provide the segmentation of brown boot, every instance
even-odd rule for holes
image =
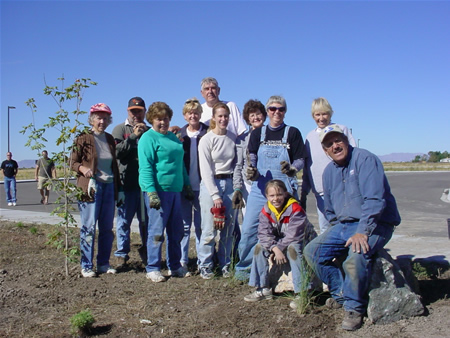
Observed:
[[[353,311],[347,311],[346,310],[344,319],[342,323],[342,329],[350,331],[353,331],[359,329],[362,325],[363,318],[363,314],[358,313]]]

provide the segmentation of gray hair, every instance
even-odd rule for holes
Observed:
[[[88,122],[92,127],[93,125],[93,120],[95,117],[96,116],[100,116],[94,112],[90,114],[88,118]],[[111,125],[112,123],[112,118],[111,114],[107,114],[107,121],[106,119],[107,126]]]
[[[285,107],[287,112],[287,106],[286,101],[283,96],[277,95],[272,95],[268,100],[265,106],[266,110],[270,105],[274,103],[278,103]]]
[[[201,84],[201,89],[203,89],[203,87],[207,84],[212,84],[210,83],[214,84],[217,87],[219,87],[218,82],[215,78],[211,77],[204,77],[206,78],[202,79]]]

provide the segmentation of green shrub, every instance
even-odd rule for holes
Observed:
[[[95,320],[90,310],[88,308],[87,310],[81,311],[70,318],[71,326],[71,333],[74,335],[83,334],[85,335],[89,333]]]

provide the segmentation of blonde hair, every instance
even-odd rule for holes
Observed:
[[[185,101],[182,112],[183,114],[184,115],[189,112],[194,110],[198,112],[200,114],[202,114],[203,110],[201,105],[196,96]]]
[[[283,181],[275,179],[276,180],[271,180],[266,183],[265,188],[265,194],[266,196],[268,194],[268,190],[269,188],[273,188],[278,191],[280,191],[280,190],[285,193],[287,192],[287,189],[285,184]]]
[[[319,112],[325,112],[330,114],[330,118],[333,114],[333,110],[327,99],[323,98],[324,97],[321,97],[314,99],[312,103],[311,110],[312,116],[314,116],[314,113]]]
[[[230,115],[230,110],[228,106],[224,103],[222,102],[218,102],[213,106],[212,113],[212,117],[214,117],[216,113],[217,110],[223,108],[221,109],[225,109]],[[210,128],[208,129],[212,130],[215,129],[216,125],[216,121],[211,118],[210,123]]]

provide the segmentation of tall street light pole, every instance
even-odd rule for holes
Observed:
[[[8,106],[8,152],[10,152],[10,109],[16,109],[16,107],[10,106]]]

